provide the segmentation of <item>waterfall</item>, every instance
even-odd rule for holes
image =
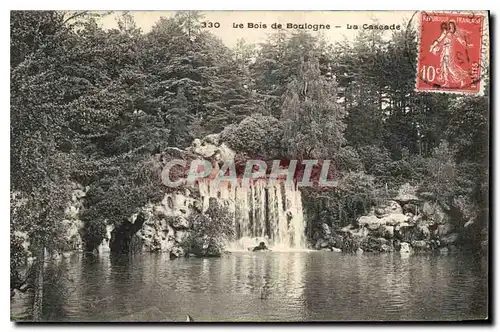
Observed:
[[[260,242],[265,242],[267,246],[274,250],[306,249],[305,226],[302,205],[301,192],[294,186],[287,186],[281,182],[270,183],[265,179],[258,179],[249,186],[245,186],[241,184],[233,185],[229,182],[221,182],[205,180],[199,182],[199,188],[203,203],[203,210],[207,209],[211,197],[216,198],[227,206],[233,217],[233,222],[235,238],[228,246],[228,250],[245,250],[256,245]]]

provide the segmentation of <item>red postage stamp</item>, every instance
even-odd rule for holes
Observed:
[[[421,12],[420,17],[420,34],[416,86],[416,91],[425,92],[445,92],[471,94],[479,94],[481,89],[483,33],[485,16],[480,14],[471,13],[467,14],[455,13],[437,13]]]

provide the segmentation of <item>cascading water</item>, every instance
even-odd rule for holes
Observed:
[[[207,210],[210,197],[216,198],[225,203],[233,217],[236,240],[227,246],[229,250],[245,250],[262,242],[274,250],[283,250],[306,249],[305,226],[302,205],[301,192],[294,186],[287,186],[281,182],[270,183],[265,179],[259,179],[246,186],[241,184],[233,185],[229,182],[221,182],[205,180],[199,182],[199,188],[203,201],[203,209]]]

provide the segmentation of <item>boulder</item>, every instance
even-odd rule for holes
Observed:
[[[220,134],[214,133],[216,134],[210,134],[204,137],[202,141],[202,143],[207,143],[215,145],[219,145],[220,143]]]
[[[205,158],[209,158],[213,156],[219,150],[217,145],[218,145],[218,140],[216,144],[212,143],[213,141],[209,139],[207,140],[208,136],[202,141],[196,138],[193,142],[190,148],[190,151]]]
[[[168,216],[168,211],[163,204],[157,204],[159,205],[155,205],[153,209],[153,215],[157,217],[158,218],[164,218]]]
[[[330,237],[332,233],[331,234],[331,230],[330,228],[326,223],[322,223],[321,227],[322,229],[322,233],[323,237]]]
[[[450,234],[445,236],[440,239],[441,244],[443,245],[447,245],[454,244],[458,241],[459,237],[459,234],[457,233],[452,233]]]
[[[420,215],[413,216],[412,219],[413,223],[418,224],[416,225],[427,226],[432,225],[432,222],[426,219],[422,218],[422,215],[418,214]]]
[[[422,214],[424,219],[428,220],[430,224],[436,223],[439,224],[444,224],[448,222],[449,221],[449,217],[448,215],[440,205],[436,203],[425,202],[423,205],[422,210]]]
[[[317,250],[325,248],[331,247],[330,242],[326,239],[321,238],[316,242],[315,247],[316,251]]]
[[[382,222],[386,225],[392,226],[396,226],[396,225],[408,222],[410,218],[407,216],[401,213],[394,213],[396,214],[391,214],[384,218],[383,217],[384,222]]]
[[[422,210],[421,212],[424,217],[429,218],[433,218],[435,211],[435,205],[436,204],[425,201],[423,205]]]
[[[400,252],[405,253],[409,253],[411,250],[409,243],[405,242],[401,242],[400,245]]]
[[[78,203],[80,200],[86,196],[86,192],[80,189],[77,189],[72,192],[71,202],[72,201],[74,203]]]
[[[379,207],[375,209],[375,215],[380,218],[384,217],[390,214],[398,214],[402,213],[402,209],[400,205],[397,202],[393,201],[389,201],[383,206]]]
[[[380,223],[369,223],[371,224],[367,224],[366,227],[369,230],[373,231],[378,229],[383,225]]]
[[[383,244],[382,246],[381,244],[380,251],[383,252],[391,252],[395,249],[393,247],[387,244]]]
[[[423,240],[429,240],[431,236],[431,233],[428,227],[426,226],[417,226],[418,237]]]
[[[234,160],[236,154],[226,143],[222,143],[219,147],[219,160],[223,161],[225,163],[230,162]]]
[[[173,247],[170,252],[170,256],[169,254],[171,260],[179,258],[184,256],[184,250],[180,247]]]
[[[339,248],[333,247],[332,246],[331,251],[336,252],[341,252],[343,251]]]
[[[175,237],[175,242],[179,243],[183,243],[183,242],[187,235],[187,231],[181,230],[180,230],[175,231],[174,239]]]
[[[428,243],[426,241],[420,240],[415,240],[417,241],[412,241],[411,244],[412,248],[414,248],[416,250],[425,250],[429,249]]]
[[[407,183],[403,185],[400,188],[396,197],[394,197],[394,200],[399,202],[401,203],[405,203],[412,202],[420,200],[419,199],[416,194],[417,190],[417,187],[414,187]]]
[[[441,238],[449,234],[454,230],[453,226],[448,223],[444,224],[438,225],[434,233],[437,237]]]
[[[75,205],[69,205],[65,210],[65,214],[67,218],[76,219],[78,219],[79,213],[79,208]]]
[[[415,215],[418,211],[417,209],[417,205],[412,203],[407,203],[402,207],[402,211],[404,214],[411,213]]]
[[[254,252],[259,251],[265,251],[269,250],[265,243],[266,242],[260,242],[259,245],[254,247],[252,251]]]
[[[382,235],[384,238],[391,239],[394,237],[394,226],[383,226],[383,235]]]
[[[380,225],[381,222],[380,219],[375,216],[361,216],[358,220],[358,225],[361,227],[366,226],[372,224]],[[378,226],[377,227],[378,229]]]
[[[169,219],[169,222],[171,226],[175,229],[187,229],[190,227],[189,222],[186,217],[181,216],[177,216]]]
[[[449,222],[449,217],[447,213],[446,213],[440,205],[436,205],[434,219],[437,224],[444,224]]]
[[[356,228],[352,225],[350,224],[340,229],[340,233],[352,233],[355,229]],[[359,224],[359,221],[358,222]]]
[[[356,230],[352,230],[351,229],[350,234],[359,238],[363,238],[368,236],[370,232],[370,230],[368,228],[362,227]]]
[[[220,134],[212,134],[206,136],[203,140],[195,139],[192,144],[190,148],[190,152],[194,153],[201,156],[205,158],[209,158],[215,156],[218,161],[228,162],[233,161],[236,154],[226,143],[220,141]]]

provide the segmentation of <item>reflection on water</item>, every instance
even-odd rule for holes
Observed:
[[[168,254],[145,254],[119,260],[103,254],[99,257],[76,255],[62,260],[47,262],[44,307],[44,315],[47,320],[105,320],[169,320],[184,321],[187,313],[197,321],[289,321],[318,320],[448,320],[486,318],[487,277],[486,260],[468,255],[426,255],[374,254],[350,255],[328,252],[273,252],[249,253],[239,252],[222,258],[169,260]],[[19,318],[29,307],[30,297],[17,295],[12,302],[12,314]]]

